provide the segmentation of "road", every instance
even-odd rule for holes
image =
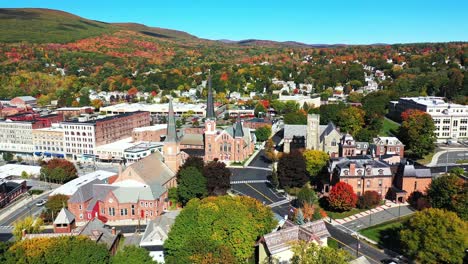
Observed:
[[[280,193],[272,187],[268,180],[268,179],[271,174],[271,163],[264,158],[264,152],[262,149],[246,168],[230,168],[232,173],[231,180],[231,188],[234,193],[254,198],[266,205],[271,205],[273,211],[282,217],[289,214],[292,208],[290,204],[286,199],[284,195]]]
[[[396,207],[389,208],[379,212],[374,213],[369,216],[364,216],[352,221],[342,224],[346,227],[354,231],[356,231],[385,222],[397,219],[399,215],[401,217],[414,213],[414,210],[408,206],[400,206],[400,208]]]
[[[355,256],[356,256],[356,249],[358,244],[358,240],[354,237],[330,224],[326,223],[327,228],[332,238],[338,241],[339,245],[343,248],[347,250]],[[360,241],[359,244],[359,256],[364,256],[372,263],[381,263],[382,260],[390,259],[395,256],[392,256],[390,252],[385,253],[369,245],[364,242]]]
[[[446,152],[440,155],[437,160],[437,164],[439,165],[452,164],[457,164],[455,163],[459,160],[468,160],[468,147],[466,151],[456,151]]]
[[[11,226],[16,220],[24,218],[27,216],[37,216],[40,214],[44,207],[40,207],[36,206],[36,202],[40,199],[46,199],[47,195],[46,193],[45,195],[43,195],[38,198],[33,199],[29,196],[25,198],[29,201],[25,205],[17,210],[16,210],[11,213],[5,218],[0,221],[0,226]]]

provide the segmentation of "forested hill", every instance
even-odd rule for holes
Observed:
[[[396,95],[433,95],[444,96],[462,103],[467,101],[468,89],[468,76],[465,71],[468,64],[468,42],[354,46],[339,45],[335,46],[322,45],[316,46],[293,42],[279,42],[259,40],[231,41],[218,41],[202,39],[181,31],[150,27],[134,23],[107,23],[85,19],[62,11],[43,9],[0,9],[0,99],[22,95],[31,95],[41,98],[42,104],[58,98],[60,105],[78,104],[77,99],[90,89],[106,91],[116,90],[125,91],[134,88],[140,91],[168,93],[172,89],[185,90],[195,87],[206,79],[206,70],[210,68],[213,75],[213,85],[219,94],[218,99],[223,100],[228,91],[250,92],[267,90],[266,97],[282,87],[272,83],[273,79],[313,85],[315,93],[325,96],[330,95],[332,87],[342,85],[346,94],[366,85],[365,75],[375,75],[378,71],[386,78],[376,78],[379,87]]]

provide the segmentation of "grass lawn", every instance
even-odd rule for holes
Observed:
[[[434,152],[424,156],[422,159],[417,160],[417,162],[423,165],[425,165],[431,162],[433,157],[436,152],[435,150]]]
[[[327,215],[332,218],[335,219],[342,219],[347,217],[361,212],[364,211],[369,210],[367,209],[362,209],[354,208],[349,211],[341,212],[335,212],[326,210]]]
[[[379,135],[384,136],[396,136],[398,129],[400,125],[397,123],[393,121],[386,118],[385,117],[381,131],[380,130]]]
[[[393,250],[398,252],[400,247],[399,244],[399,231],[401,227],[403,222],[407,220],[413,216],[402,217],[400,220],[395,220],[387,222],[374,226],[364,229],[360,231],[361,234],[378,243],[379,247],[386,248]]]

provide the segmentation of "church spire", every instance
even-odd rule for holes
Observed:
[[[172,102],[172,98],[169,99],[168,119],[167,130],[165,142],[176,142],[178,141],[176,127],[175,116]]]
[[[206,114],[206,118],[209,119],[213,120],[217,117],[215,117],[214,106],[213,96],[211,82],[211,73],[209,73],[208,80],[208,94],[207,101]]]

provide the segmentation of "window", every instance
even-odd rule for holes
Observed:
[[[151,201],[149,204],[149,207],[153,207],[153,203]]]
[[[145,202],[145,207],[148,207],[148,202]]]
[[[109,214],[109,216],[115,216],[115,208],[111,207],[113,208],[108,208]]]
[[[81,219],[83,219],[83,214],[80,214],[79,217]]]
[[[453,126],[457,126],[458,124],[458,120],[454,120],[453,122]]]
[[[101,214],[104,215],[105,213],[105,208],[101,208]]]
[[[357,188],[361,188],[361,180],[358,180],[357,183]]]
[[[135,205],[131,205],[131,215],[135,215]]]
[[[378,186],[381,187],[382,187],[382,181],[380,178],[378,181]]]
[[[369,180],[367,180],[366,187],[370,187],[371,183],[371,181]]]
[[[357,174],[360,176],[362,176],[363,172],[362,170],[357,170]]]
[[[127,208],[122,208],[124,209],[120,209],[120,214],[121,216],[125,216],[129,214],[128,213]]]
[[[80,203],[79,207],[79,210],[82,210],[82,205]]]

